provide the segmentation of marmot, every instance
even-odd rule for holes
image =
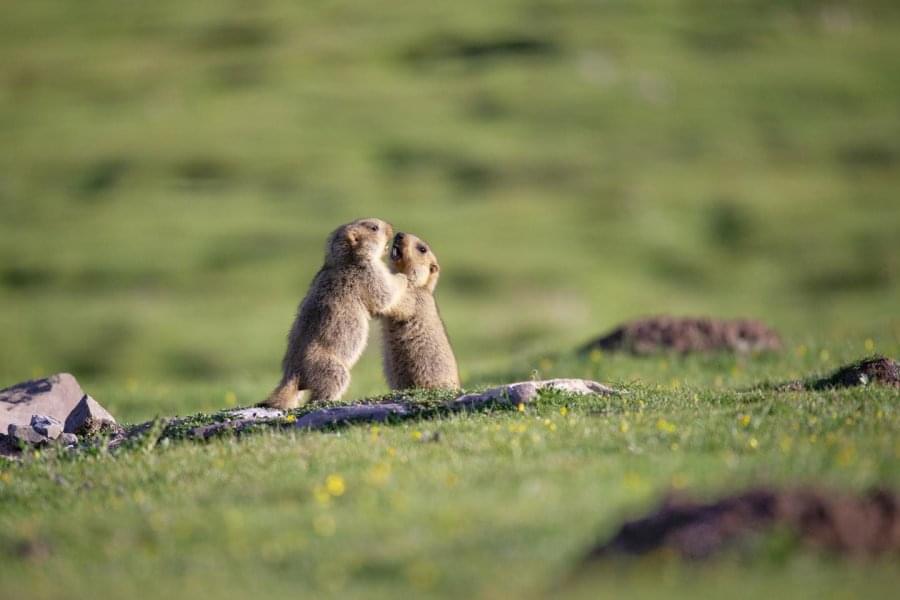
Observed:
[[[382,314],[396,304],[407,288],[407,277],[401,273],[392,273],[381,259],[393,234],[393,226],[379,219],[358,219],[333,231],[327,240],[325,263],[314,278],[306,295],[298,307],[298,312],[288,337],[287,349],[282,362],[283,375],[279,385],[263,404],[282,409],[294,408],[300,404],[302,390],[309,390],[308,400],[313,402],[338,400],[350,383],[350,369],[357,362],[367,342],[370,317]]]
[[[446,389],[459,389],[460,385],[457,363],[433,295],[440,273],[440,267],[435,256],[426,243],[414,235],[398,232],[391,247],[390,262],[392,272],[405,274],[408,280],[407,289],[398,303],[383,315],[383,363],[385,375],[391,389],[431,388]]]

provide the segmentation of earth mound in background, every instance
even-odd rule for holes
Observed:
[[[783,491],[769,488],[756,488],[709,502],[697,502],[689,499],[669,498],[655,511],[644,517],[624,523],[612,539],[593,548],[586,558],[587,562],[617,556],[639,556],[665,549],[687,559],[706,559],[753,537],[774,531],[785,532],[803,544],[840,555],[871,557],[900,552],[900,499],[892,490],[874,489],[863,495],[832,493],[822,490],[801,488]]]
[[[594,350],[628,352],[639,355],[644,355],[661,352],[689,353],[725,351],[735,353],[755,353],[780,351],[783,346],[778,333],[760,321],[748,319],[716,319],[708,317],[679,317],[660,315],[624,323],[602,336],[591,341],[580,348],[579,352],[588,353]]]

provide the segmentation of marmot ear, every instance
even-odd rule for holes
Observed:
[[[430,273],[432,273],[432,274],[437,272],[441,269],[439,267],[436,263],[432,263],[430,266]]]
[[[346,233],[346,238],[351,247],[352,248],[356,248],[359,243],[359,238],[358,234],[355,230],[351,230]]]

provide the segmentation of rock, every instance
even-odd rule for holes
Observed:
[[[26,443],[30,445],[42,445],[48,443],[50,439],[37,431],[29,425],[20,425],[10,424],[8,430],[8,436],[17,441]]]
[[[555,390],[576,395],[612,395],[625,393],[594,381],[579,379],[553,379],[549,380],[518,382],[489,389],[484,392],[465,394],[439,405],[411,401],[402,391],[387,401],[344,405],[315,409],[300,415],[288,414],[281,410],[256,407],[226,411],[205,419],[206,424],[192,425],[199,420],[192,418],[170,421],[161,435],[161,439],[184,437],[195,440],[204,440],[224,434],[240,434],[265,427],[292,428],[304,430],[326,429],[361,423],[377,423],[418,418],[426,419],[449,413],[485,410],[497,406],[513,407],[534,401],[541,391]],[[126,433],[123,429],[108,444],[109,450],[118,447],[128,439],[147,431],[155,425],[155,420],[131,427]],[[419,439],[424,442],[437,442],[441,437],[436,433],[426,432]]]
[[[316,410],[300,417],[293,423],[295,427],[301,429],[318,429],[363,422],[363,423],[382,422],[392,419],[400,419],[408,416],[416,409],[413,405],[407,403],[388,402],[377,404],[368,404],[341,406]]]
[[[16,440],[5,434],[0,433],[0,458],[11,460],[20,460],[22,452]],[[0,465],[3,465],[2,461],[0,461]]]
[[[6,431],[10,425],[30,426],[33,414],[50,417],[64,424],[63,431],[70,433],[91,432],[107,427],[115,429],[119,427],[114,418],[92,398],[85,393],[72,375],[67,373],[61,373],[45,378],[21,383],[0,391],[0,431]]]
[[[63,432],[58,439],[58,441],[67,447],[73,446],[77,444],[79,440],[77,435],[71,433],[67,433]]]
[[[556,390],[579,395],[610,395],[623,393],[594,381],[578,379],[553,379],[550,380],[519,382],[489,389],[483,392],[466,394],[444,404],[443,409],[451,411],[475,411],[494,405],[515,406],[533,401],[541,390]],[[315,410],[300,417],[295,421],[294,426],[301,429],[318,429],[355,423],[378,422],[408,418],[418,415],[421,407],[414,402],[386,402],[377,404],[349,405]]]
[[[65,431],[71,433],[93,433],[101,430],[105,428],[118,429],[118,424],[109,412],[92,398],[85,394],[66,419],[65,426]]]
[[[452,409],[471,410],[492,403],[497,403],[514,406],[531,402],[541,390],[555,390],[578,395],[613,395],[623,393],[614,389],[594,381],[579,379],[552,379],[548,380],[520,382],[489,389],[483,392],[466,394],[449,402],[448,407]]]
[[[55,418],[43,415],[36,415],[38,414],[32,416],[30,425],[34,430],[52,440],[54,440],[60,436],[63,432],[63,424]]]
[[[231,417],[242,419],[274,419],[283,417],[285,413],[282,410],[278,409],[263,407],[251,407],[249,408],[239,409],[228,411],[225,413]]]

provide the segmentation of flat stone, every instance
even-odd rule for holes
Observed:
[[[230,417],[241,419],[271,419],[282,418],[285,414],[283,410],[265,407],[252,407],[248,408],[238,409],[225,412]]]
[[[62,373],[43,378],[21,383],[0,391],[0,431],[6,431],[10,425],[30,426],[33,415],[50,417],[63,424],[63,431],[70,433],[89,432],[98,430],[105,427],[116,429],[118,426],[113,416],[82,390],[75,377],[67,373]]]
[[[414,407],[408,404],[392,402],[385,403],[341,406],[316,410],[300,417],[295,421],[294,426],[299,429],[317,429],[340,425],[344,425],[362,422],[382,422],[392,419],[400,419],[410,415]]]
[[[26,443],[30,445],[40,445],[48,443],[50,439],[37,431],[29,425],[20,425],[10,424],[8,430],[8,436],[18,441]]]
[[[63,424],[58,420],[52,417],[37,414],[32,416],[30,425],[34,430],[52,440],[58,438],[63,432]]]
[[[534,400],[541,390],[555,390],[578,395],[616,395],[622,392],[595,381],[580,379],[552,379],[548,380],[519,382],[488,389],[483,392],[466,394],[449,402],[448,407],[455,409],[473,409],[491,403],[510,405],[526,404]]]

